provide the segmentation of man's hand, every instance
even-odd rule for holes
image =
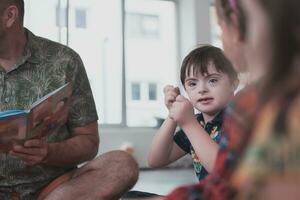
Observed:
[[[35,165],[43,163],[43,162],[46,158],[48,154],[48,145],[45,137],[41,139],[34,139],[28,140],[22,145],[15,144],[13,147],[12,151],[10,151],[10,155],[15,156],[19,158],[29,165]]]
[[[163,90],[165,97],[165,104],[169,111],[170,111],[172,105],[175,101],[177,96],[180,95],[180,92],[178,87],[170,86],[172,85],[168,85],[166,86],[165,86]]]
[[[184,125],[188,122],[190,122],[194,119],[195,119],[194,113],[194,109],[192,105],[189,100],[181,95],[177,95],[175,103],[174,101],[170,110],[169,117],[173,120],[180,126],[182,127]]]

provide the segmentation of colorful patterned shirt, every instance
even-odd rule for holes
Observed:
[[[205,169],[201,164],[190,141],[182,129],[179,130],[179,131],[175,133],[174,138],[175,143],[182,149],[186,152],[190,154],[191,154],[193,162],[194,169],[199,180],[203,179],[208,173]],[[197,120],[205,130],[211,137],[212,139],[218,143],[220,142],[221,134],[221,130],[223,119],[223,111],[222,111],[212,120],[208,122],[205,125],[205,121],[202,113],[197,114],[196,116]]]
[[[218,200],[231,199],[232,195],[232,191],[228,181],[231,177],[240,155],[243,151],[250,135],[257,113],[257,104],[258,98],[256,86],[249,86],[241,91],[235,96],[234,101],[231,102],[224,113],[223,128],[219,151],[213,172],[197,184],[188,186],[179,187],[167,196],[166,199],[171,200],[211,200]]]
[[[69,112],[67,123],[61,127],[57,134],[51,134],[48,138],[48,142],[56,142],[64,140],[72,136],[71,129],[89,124],[98,120],[96,109],[88,79],[82,62],[78,54],[71,49],[67,47],[49,40],[36,36],[26,29],[27,41],[22,57],[13,68],[11,71],[7,72],[0,65],[0,111],[15,109],[28,109],[30,105],[38,99],[68,82],[73,85],[72,96],[72,100]],[[19,159],[4,153],[0,153],[0,188],[8,188],[21,194],[21,199],[35,199],[38,191],[52,180],[77,166],[55,167],[43,165],[29,166]]]
[[[237,198],[242,199],[300,199],[300,133],[300,96],[299,92],[294,92],[282,97],[276,97],[269,100],[260,113],[248,147],[239,166],[233,175],[231,183],[237,194]]]

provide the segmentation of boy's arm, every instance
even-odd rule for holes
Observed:
[[[178,159],[184,155],[187,154],[174,142],[173,138],[176,127],[176,123],[171,119],[168,117],[164,122],[155,135],[151,145],[150,148],[148,156],[148,162],[149,166],[154,167],[160,167],[165,166],[170,163]]]
[[[200,162],[209,173],[213,170],[219,148],[218,144],[210,137],[204,129],[195,118],[193,121],[190,121],[185,123],[181,125],[182,130],[183,129],[192,145],[198,158]]]
[[[217,143],[213,141],[204,129],[199,123],[195,117],[193,107],[189,100],[182,96],[178,96],[173,104],[172,108],[170,111],[170,116],[173,120],[177,122],[178,124],[183,130],[191,143],[200,162],[209,173],[213,170],[218,151],[219,148]]]
[[[173,140],[174,133],[177,126],[176,122],[168,117],[164,122],[155,135],[149,150],[148,159],[148,164],[152,167],[160,167],[165,166],[170,163],[176,160],[186,154]],[[179,94],[179,88],[171,85],[166,85],[163,91],[165,96],[164,101],[165,99],[165,105],[169,111],[170,110],[174,101]]]

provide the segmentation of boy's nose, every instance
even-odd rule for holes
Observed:
[[[198,93],[202,94],[207,92],[208,91],[206,86],[204,85],[206,84],[199,84],[198,89]]]

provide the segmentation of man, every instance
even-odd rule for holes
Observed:
[[[68,82],[73,85],[72,98],[67,123],[61,127],[57,134],[52,134],[46,139],[34,139],[26,141],[23,145],[14,145],[12,150],[8,153],[0,153],[0,199],[45,199],[49,200],[60,199],[68,200],[81,199],[116,199],[133,186],[137,179],[138,174],[137,165],[133,158],[124,152],[118,151],[110,152],[96,158],[80,168],[75,167],[79,164],[92,159],[97,154],[99,142],[96,111],[89,83],[80,57],[70,48],[34,35],[28,30],[23,27],[24,5],[23,0],[0,0],[0,111],[15,109],[27,109],[32,102]]]

